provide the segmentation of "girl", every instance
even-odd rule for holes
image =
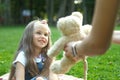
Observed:
[[[9,79],[6,80],[83,80],[83,79],[68,75],[62,74],[57,74],[51,73],[53,72],[49,70],[49,67],[53,60],[54,59],[49,58],[46,54],[48,49],[49,49],[51,45],[50,30],[46,21],[47,20],[38,21],[40,20],[33,20],[35,21],[31,21],[26,27],[22,37],[18,48],[12,65],[10,75],[9,73],[6,75],[9,75]],[[3,80],[5,79],[3,75]]]
[[[31,21],[26,27],[22,37],[18,48],[12,65],[11,70],[9,77],[9,80],[15,80],[13,79],[17,80],[55,80],[53,79],[57,80],[56,75],[52,73],[49,69],[49,67],[52,61],[53,60],[46,55],[47,51],[49,48],[51,44],[50,34],[50,30],[46,21],[47,20],[38,21],[40,20],[33,20],[35,21]],[[39,76],[38,79],[36,79],[37,77],[38,76]],[[55,77],[54,78],[54,79],[51,78]]]

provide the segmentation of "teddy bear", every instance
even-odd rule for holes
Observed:
[[[87,27],[89,28],[84,28],[86,27],[82,26],[83,17],[82,13],[78,12],[72,12],[72,14],[64,17],[59,18],[59,20],[57,22],[57,27],[61,34],[61,37],[56,41],[55,42],[48,51],[47,54],[49,57],[53,58],[57,56],[60,52],[61,51],[64,49],[65,44],[67,44],[69,42],[78,41],[82,41],[88,34],[91,28],[92,27],[88,27],[89,25],[85,26]],[[64,51],[63,52],[63,57],[59,60],[57,60],[52,63],[50,67],[50,71],[51,70],[55,73],[60,74],[68,72],[72,66],[76,63],[75,61],[73,61],[69,59],[65,56]],[[78,62],[81,60],[83,60],[84,64],[84,79],[86,80],[87,76],[87,62],[86,58],[88,57],[84,56],[81,56],[80,58],[77,62]]]

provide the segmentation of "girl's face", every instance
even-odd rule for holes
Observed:
[[[49,30],[47,22],[44,20],[43,21],[39,21],[35,22],[34,26],[33,35],[33,43],[35,47],[35,49],[40,49],[44,47],[48,44],[48,37],[50,33],[50,30]]]

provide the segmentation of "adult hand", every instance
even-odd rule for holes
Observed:
[[[73,61],[77,62],[79,59],[78,55],[77,54],[75,55],[74,56],[72,48],[75,43],[76,45],[76,42],[69,42],[71,43],[67,43],[64,48],[65,53],[66,57]]]

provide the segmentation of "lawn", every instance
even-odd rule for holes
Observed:
[[[104,55],[100,56],[92,57],[88,57],[87,62],[88,60],[88,80],[120,80],[120,45],[115,44],[111,44],[111,46],[108,51]],[[0,75],[4,74],[5,73],[9,72],[11,63],[15,52],[17,48],[19,41],[22,35],[23,30],[24,32],[24,27],[18,26],[8,26],[10,27],[4,26],[0,26]],[[83,77],[83,63],[82,61],[77,64],[73,66],[73,67],[67,74],[73,75],[77,77]],[[55,27],[51,27],[52,35],[52,39],[53,43],[58,39],[60,35],[58,31]],[[117,27],[115,28],[120,30],[120,27]],[[60,55],[57,57],[59,58],[62,56]]]

